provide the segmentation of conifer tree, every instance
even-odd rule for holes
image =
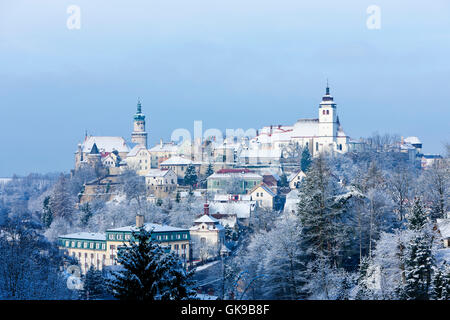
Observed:
[[[450,300],[450,268],[444,264],[443,268],[441,269],[436,268],[433,278],[432,284],[433,288],[432,293],[432,298],[436,300]]]
[[[44,226],[48,228],[51,224],[53,220],[53,214],[50,207],[50,196],[46,196],[43,202],[43,210],[41,216],[41,221]]]
[[[309,168],[312,162],[311,155],[308,147],[304,147],[302,152],[300,165],[303,172],[306,172]]]
[[[163,299],[187,299],[194,295],[191,279],[192,274],[185,271],[181,265],[171,253],[166,253],[164,248],[152,239],[151,232],[147,231],[143,228],[139,228],[139,232],[134,232],[128,247],[121,248],[118,254],[117,262],[122,266],[122,270],[113,273],[114,277],[109,281],[109,287],[115,297],[122,300],[134,300],[149,301]]]
[[[101,271],[96,270],[92,265],[83,277],[83,288],[80,292],[80,298],[84,300],[93,300],[101,298],[105,292],[105,281]]]
[[[433,260],[431,249],[432,239],[426,228],[427,224],[427,217],[422,207],[420,199],[416,198],[409,217],[408,224],[409,229],[415,232],[409,244],[405,259],[405,275],[406,283],[402,289],[400,297],[409,300],[428,300],[429,298]]]
[[[186,170],[184,178],[184,182],[185,184],[193,187],[198,181],[198,177],[194,166],[193,165],[189,165]]]

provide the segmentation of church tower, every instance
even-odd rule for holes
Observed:
[[[134,116],[134,127],[133,129],[131,141],[138,144],[145,146],[146,149],[147,147],[147,132],[145,132],[145,116],[142,112],[142,107],[140,101],[141,100],[138,100],[137,107],[137,111],[135,115]]]
[[[334,142],[337,135],[338,123],[336,105],[333,100],[333,96],[330,95],[330,90],[327,82],[326,92],[319,106],[319,137],[321,138],[323,146],[331,144]]]

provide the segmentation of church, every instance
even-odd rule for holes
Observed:
[[[337,112],[337,106],[331,93],[328,84],[325,93],[318,107],[318,118],[310,119],[300,119],[292,125],[273,125],[264,127],[258,131],[256,136],[248,141],[248,144],[243,147],[239,155],[241,164],[276,164],[280,159],[292,156],[295,147],[308,148],[312,156],[316,156],[322,152],[329,152],[344,153],[349,151],[352,147],[352,143],[344,131],[339,119]]]

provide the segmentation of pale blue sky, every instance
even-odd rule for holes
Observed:
[[[118,135],[129,139],[137,97],[142,99],[151,146],[162,138],[167,140],[175,128],[186,128],[193,131],[193,120],[203,120],[203,128],[256,128],[272,124],[292,124],[299,118],[317,117],[317,105],[324,92],[326,78],[330,79],[331,91],[338,105],[338,114],[347,134],[354,138],[371,135],[374,131],[418,136],[424,144],[424,153],[443,153],[442,143],[449,141],[450,43],[450,4],[449,0],[417,1],[320,1],[250,0],[157,0],[147,1],[87,0],[42,0],[38,1],[0,0],[0,176],[33,172],[66,171],[72,168],[77,143],[82,140],[85,128],[94,135]],[[367,7],[373,3],[381,7],[381,30],[370,30],[366,28]],[[66,29],[67,7],[73,3],[81,8],[81,30]]]

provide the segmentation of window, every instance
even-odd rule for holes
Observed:
[[[66,241],[65,244],[67,248],[69,245],[69,241]]]
[[[324,111],[323,109],[323,115],[327,114],[326,113],[325,109]]]
[[[83,248],[87,248],[87,242],[84,242],[83,246],[85,247]]]
[[[131,235],[130,234],[126,234],[125,236],[125,240],[130,240],[131,239]]]
[[[118,239],[116,240],[122,240],[123,238],[122,239],[122,234],[117,234],[116,238]]]
[[[99,249],[100,248],[100,244],[98,243],[96,243],[96,249]]]
[[[328,109],[326,113],[327,113],[328,116],[329,114],[329,110]]]
[[[75,247],[75,242],[73,240],[71,243],[72,248],[73,247]]]
[[[77,247],[80,248],[81,248],[81,243],[79,240],[77,243]]]
[[[93,249],[94,248],[94,244],[92,241],[90,244],[90,249]]]
[[[102,249],[105,250],[106,249],[106,245],[104,244],[102,244]]]
[[[320,150],[319,149],[319,145],[317,141],[316,143],[316,151]]]
[[[109,240],[114,240],[114,234],[109,234]]]

